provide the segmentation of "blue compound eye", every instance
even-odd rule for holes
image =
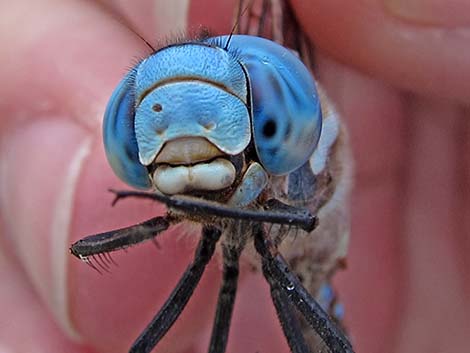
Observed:
[[[320,102],[312,76],[308,70],[293,52],[271,41],[257,37],[238,35],[232,37],[229,48],[235,52],[239,60],[245,67],[248,72],[250,83],[252,102],[252,125],[255,145],[259,160],[265,169],[272,174],[277,175],[287,174],[303,165],[308,159],[317,145],[321,130],[322,123]],[[218,37],[219,42],[227,41],[227,37]]]
[[[289,50],[273,42],[259,38],[247,37],[246,40],[259,42],[258,45],[245,46],[246,51],[242,53],[243,61],[249,73],[252,95],[254,140],[258,156],[266,170],[275,175],[286,174],[302,166],[308,159],[316,147],[319,139],[322,124],[320,102],[311,74],[298,58]]]
[[[151,187],[151,183],[149,178],[147,169],[140,163],[136,138],[134,128],[135,111],[134,107],[135,101],[133,92],[134,88],[133,75],[132,71],[121,81],[113,93],[108,104],[105,114],[103,124],[103,136],[106,155],[109,162],[114,172],[121,180],[134,187],[142,189],[147,189]]]
[[[274,175],[288,174],[305,163],[316,147],[321,129],[321,113],[319,100],[313,79],[308,70],[291,51],[269,40],[251,36],[234,35],[226,51],[218,44],[227,42],[228,37],[207,38],[208,45],[204,43],[188,43],[166,47],[156,52],[141,62],[121,81],[111,97],[104,117],[103,132],[106,155],[115,173],[126,183],[137,188],[146,189],[153,186],[147,167],[151,165],[166,143],[189,136],[207,140],[223,153],[233,156],[243,151],[253,139],[259,161],[266,171]],[[207,128],[206,120],[210,122],[211,129]]]

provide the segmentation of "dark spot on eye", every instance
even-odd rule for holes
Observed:
[[[152,106],[153,111],[157,112],[161,112],[163,108],[161,104],[157,103]]]
[[[277,127],[275,121],[271,119],[267,120],[263,127],[263,128],[262,132],[265,137],[269,138],[273,137],[276,133]]]
[[[285,133],[285,140],[288,140],[292,131],[292,125],[290,121],[289,122],[288,120],[287,125]]]

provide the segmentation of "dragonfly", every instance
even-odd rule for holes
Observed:
[[[154,240],[172,225],[187,221],[201,224],[201,235],[193,258],[166,302],[132,345],[129,352],[149,353],[170,329],[188,303],[219,243],[224,266],[208,353],[224,353],[227,347],[231,320],[237,289],[240,257],[245,248],[254,247],[259,270],[269,284],[272,301],[291,353],[323,352],[350,353],[354,350],[343,328],[341,308],[329,282],[337,269],[344,267],[349,229],[347,202],[351,176],[351,165],[346,131],[332,104],[309,70],[312,66],[310,46],[287,3],[277,0],[252,1],[244,10],[241,1],[236,13],[237,31],[225,36],[207,36],[177,41],[156,49],[127,73],[111,96],[104,116],[103,133],[107,158],[116,175],[135,189],[116,191],[114,203],[125,198],[149,199],[167,205],[167,213],[128,227],[88,236],[71,245],[71,253],[97,270],[112,261],[110,253],[150,240]]]

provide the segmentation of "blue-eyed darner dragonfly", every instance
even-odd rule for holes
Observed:
[[[131,347],[130,352],[150,352],[176,321],[190,298],[220,242],[223,261],[223,276],[209,348],[210,353],[225,353],[237,287],[240,254],[248,247],[256,248],[259,270],[270,285],[271,296],[291,352],[354,352],[351,345],[339,326],[338,310],[328,280],[345,259],[348,234],[348,222],[346,202],[350,177],[349,158],[345,133],[337,114],[301,59],[308,59],[306,39],[301,36],[292,50],[260,36],[266,23],[271,23],[273,39],[283,44],[278,18],[281,2],[264,0],[262,14],[258,19],[257,36],[236,34],[179,41],[158,49],[135,66],[120,82],[109,101],[103,125],[105,147],[110,164],[117,175],[131,186],[152,191],[116,191],[116,200],[129,197],[150,199],[167,204],[167,214],[133,226],[87,237],[71,245],[71,253],[96,268],[93,259],[100,263],[107,261],[109,253],[156,237],[171,225],[184,221],[202,223],[202,234],[193,259],[167,301]]]

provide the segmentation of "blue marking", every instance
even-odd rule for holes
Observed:
[[[344,320],[345,314],[345,308],[343,304],[341,303],[336,303],[333,308],[333,314],[336,319],[340,321]]]
[[[233,205],[237,207],[244,207],[248,205],[255,200],[264,189],[269,181],[268,176],[263,168],[259,164],[255,162],[250,165],[244,175],[241,183],[237,187],[237,188],[228,202],[229,205]]]

